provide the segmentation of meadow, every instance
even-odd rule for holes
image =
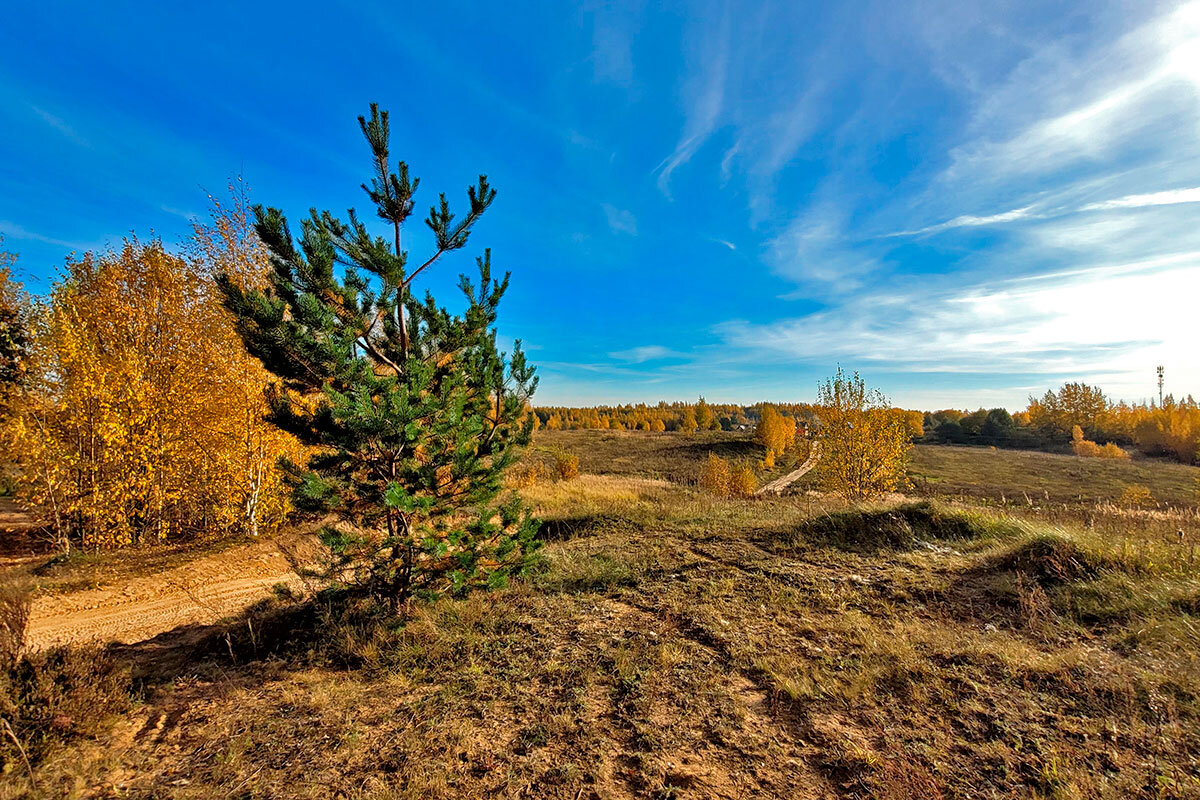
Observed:
[[[6,696],[59,702],[30,746],[30,771],[8,744],[1,796],[450,798],[455,797],[639,798],[782,797],[1200,797],[1200,586],[1193,561],[1200,532],[1185,486],[1200,470],[1136,459],[1112,475],[1078,459],[975,448],[918,447],[911,469],[926,493],[853,506],[804,486],[782,497],[723,500],[691,486],[707,453],[751,459],[755,446],[745,435],[540,432],[526,459],[565,450],[578,456],[581,475],[566,481],[547,478],[520,490],[542,519],[543,566],[535,575],[499,591],[417,605],[404,622],[367,604],[315,599],[287,586],[237,618],[165,633],[147,642],[40,656],[41,678]],[[1154,512],[1114,506],[1127,480],[1147,485],[1165,507]],[[51,692],[49,675],[92,675],[86,698]],[[59,566],[76,581],[104,559]]]

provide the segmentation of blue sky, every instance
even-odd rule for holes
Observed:
[[[817,381],[841,363],[909,407],[1023,406],[1027,394],[1083,378],[1129,400],[1152,395],[1155,364],[1165,364],[1169,389],[1200,394],[1200,2],[915,3],[468,3],[315,5],[124,3],[24,3],[5,10],[0,40],[0,230],[32,289],[43,289],[69,252],[104,247],[132,231],[177,243],[233,174],[244,174],[255,199],[299,215],[309,208],[365,207],[359,188],[370,166],[355,119],[373,99],[392,111],[393,150],[422,178],[419,209],[442,190],[457,198],[484,171],[500,194],[471,241],[514,274],[500,332],[524,339],[542,374],[541,403],[650,402],[706,395],[711,401],[811,400]],[[423,284],[448,299],[457,274],[474,263],[466,251]],[[419,254],[430,242],[417,222],[405,240]]]

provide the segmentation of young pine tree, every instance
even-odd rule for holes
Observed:
[[[477,259],[479,284],[459,278],[467,307],[460,317],[439,306],[428,291],[421,301],[412,294],[413,281],[443,256],[466,246],[471,229],[496,197],[483,175],[468,191],[469,210],[460,220],[451,213],[444,193],[424,221],[435,236],[436,249],[413,269],[400,243],[400,230],[411,212],[417,183],[402,160],[391,172],[388,114],[372,104],[369,118],[358,118],[371,150],[374,178],[364,187],[379,217],[392,225],[390,240],[371,235],[353,210],[345,221],[314,209],[302,223],[298,246],[280,209],[255,207],[257,234],[271,253],[270,287],[260,292],[225,276],[220,282],[245,344],[282,383],[270,396],[270,420],[315,450],[306,465],[288,465],[297,508],[336,515],[340,522],[321,531],[331,555],[329,578],[366,589],[395,606],[417,596],[501,585],[533,564],[535,523],[515,495],[502,497],[502,477],[532,433],[532,416],[524,411],[538,381],[517,343],[511,355],[498,352],[494,324],[509,277],[493,281],[489,250]]]

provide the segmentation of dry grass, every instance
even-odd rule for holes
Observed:
[[[588,474],[588,447],[580,447],[581,477],[524,489],[545,520],[546,570],[531,581],[500,592],[416,607],[407,625],[393,624],[362,605],[329,602],[260,630],[253,654],[241,638],[159,675],[145,702],[105,733],[49,747],[40,757],[38,778],[45,790],[65,796],[103,790],[129,797],[557,798],[874,797],[1164,798],[1200,796],[1200,588],[1184,544],[1161,538],[1166,521],[1090,511],[1009,511],[972,505],[905,502],[858,508],[802,494],[782,499],[726,500],[676,484],[655,460],[642,472],[622,464],[605,475]],[[29,789],[20,771],[9,771],[0,796],[17,797]],[[323,616],[325,636],[307,633]]]
[[[1146,486],[1158,503],[1165,507],[1194,508],[1200,503],[1200,493],[1197,489],[1198,468],[1155,459],[1100,459],[1027,451],[936,445],[917,445],[909,475],[921,492],[947,497],[959,497],[1035,505],[1050,503],[1084,505],[1118,501],[1129,486]]]

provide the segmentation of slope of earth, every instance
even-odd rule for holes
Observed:
[[[546,571],[500,592],[418,606],[405,626],[377,618],[335,616],[320,638],[301,625],[285,626],[272,646],[260,632],[256,658],[232,646],[158,676],[139,705],[101,735],[56,748],[37,767],[38,784],[54,796],[180,797],[512,798],[1043,797],[1192,797],[1200,795],[1200,588],[1185,548],[1142,540],[1132,520],[1125,547],[1083,531],[1049,529],[964,508],[916,504],[850,509],[809,497],[724,502],[656,478],[585,475],[524,490],[546,520]],[[19,797],[29,788],[20,769],[7,771],[0,796]]]
[[[42,570],[51,577],[31,577],[42,585],[32,600],[26,644],[34,649],[92,641],[136,642],[182,625],[213,622],[239,612],[271,593],[272,587],[281,583],[296,586],[297,580],[275,539],[264,540],[207,550],[126,553],[126,565],[109,565],[122,554],[108,554],[58,568]],[[27,572],[36,562],[27,561],[7,569]],[[89,566],[96,566],[89,580],[84,578]]]

